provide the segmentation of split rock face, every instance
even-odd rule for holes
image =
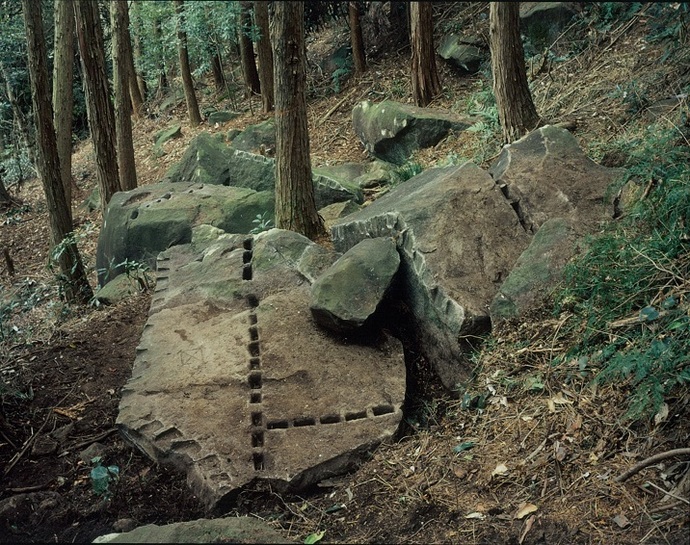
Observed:
[[[218,239],[173,247],[158,256],[156,291],[134,364],[132,377],[124,389],[117,423],[123,435],[156,461],[173,464],[186,472],[191,489],[211,512],[224,510],[244,487],[257,480],[269,481],[275,488],[297,490],[355,468],[375,445],[394,435],[400,422],[405,394],[405,366],[401,342],[384,334],[364,342],[333,336],[314,323],[309,312],[310,281],[335,261],[336,256],[295,233],[274,229],[256,236],[222,234]]]

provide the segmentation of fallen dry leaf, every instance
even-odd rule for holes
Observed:
[[[629,520],[624,514],[617,514],[613,519],[614,522],[622,529],[627,528],[631,524]]]
[[[515,519],[521,519],[530,514],[538,510],[537,506],[531,503],[526,503],[524,502],[519,505],[517,510],[513,517]]]
[[[497,465],[495,469],[491,472],[492,477],[495,476],[501,476],[507,474],[509,470],[505,464],[502,463]]]

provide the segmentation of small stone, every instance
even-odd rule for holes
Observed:
[[[124,519],[119,519],[113,523],[113,530],[116,532],[128,532],[133,530],[137,527],[137,523],[134,519],[128,518],[122,518]]]
[[[103,457],[106,451],[106,446],[97,442],[92,444],[84,450],[80,452],[79,456],[82,461],[86,464],[90,465],[95,457]]]

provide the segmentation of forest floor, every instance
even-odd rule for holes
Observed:
[[[229,516],[257,516],[297,542],[320,537],[331,543],[688,544],[690,525],[688,504],[661,493],[676,484],[686,467],[675,458],[656,463],[619,482],[615,478],[636,463],[654,454],[690,445],[690,395],[685,389],[667,401],[669,413],[653,422],[625,422],[627,385],[593,388],[588,380],[577,378],[577,362],[554,369],[550,360],[568,347],[553,344],[563,319],[545,308],[493,332],[490,344],[479,354],[475,390],[487,402],[485,407],[468,406],[440,391],[421,357],[413,362],[422,378],[415,406],[407,409],[405,430],[399,439],[380,446],[360,469],[299,497],[281,495],[262,486],[244,491]],[[151,298],[146,292],[109,307],[68,308],[60,302],[52,273],[46,267],[49,240],[46,206],[39,180],[32,179],[13,192],[21,203],[1,215],[0,246],[9,250],[15,274],[2,269],[2,317],[0,443],[0,543],[89,542],[100,535],[135,525],[193,520],[205,516],[202,507],[187,488],[184,475],[154,463],[122,439],[115,427],[121,389],[128,379]],[[661,51],[646,43],[645,19],[637,18],[631,25],[614,27],[569,61],[533,77],[536,107],[555,122],[575,122],[575,134],[590,155],[597,146],[645,121],[642,114],[630,114],[609,92],[643,76],[667,82],[657,68]],[[348,78],[335,93],[329,81],[312,80],[308,112],[313,165],[368,160],[351,127],[351,108],[363,99],[405,101],[410,95],[407,52],[372,59],[368,71],[360,79]],[[199,131],[222,132],[264,120],[257,98],[234,105],[245,114],[221,127],[189,127],[182,98],[166,110],[150,104],[151,116],[134,122],[134,135],[139,185],[158,182]],[[95,162],[89,140],[75,147],[73,171],[75,180],[74,215],[81,250],[96,286],[95,251],[101,216],[78,206],[95,187]],[[425,168],[454,156],[473,157],[484,167],[501,151],[499,143],[464,132],[414,157]],[[441,66],[444,93],[430,106],[464,112],[482,86],[482,75],[460,76]],[[97,454],[105,466],[118,466],[119,477],[106,496],[96,494],[90,474]],[[182,124],[183,137],[166,143],[163,157],[152,154],[152,135],[176,121]],[[209,87],[199,88],[202,106],[229,107],[216,99]],[[647,87],[649,100],[665,98],[670,87]],[[609,154],[595,159],[616,164]]]

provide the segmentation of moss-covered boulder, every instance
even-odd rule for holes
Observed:
[[[254,226],[253,221],[260,214],[274,215],[274,192],[257,192],[250,189],[188,183],[161,182],[126,192],[118,192],[110,200],[99,237],[97,252],[98,284],[103,285],[126,270],[127,265],[136,262],[153,268],[158,253],[174,245],[190,243],[192,235],[192,226],[208,223],[228,233],[249,233]]]
[[[461,131],[472,125],[472,121],[451,113],[413,106],[387,100],[377,104],[365,100],[353,108],[353,128],[367,151],[377,158],[399,165],[404,164],[414,151],[433,146],[448,135],[450,131]]]

